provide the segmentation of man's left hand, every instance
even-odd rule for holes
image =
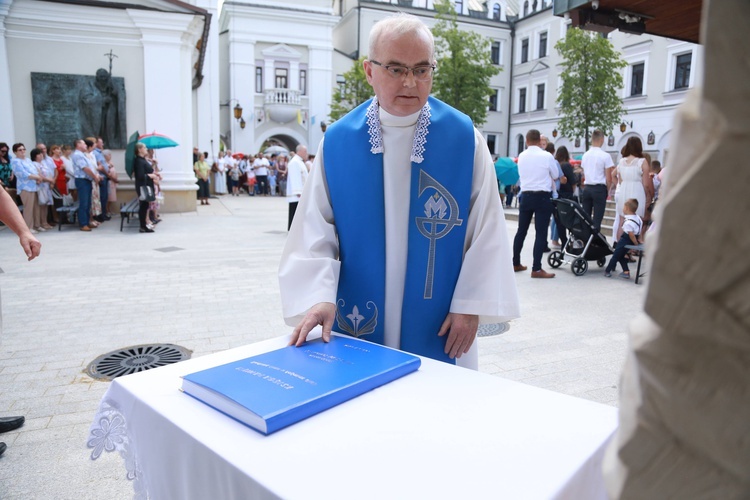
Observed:
[[[445,352],[452,359],[461,357],[461,355],[467,353],[474,342],[479,323],[479,319],[477,315],[470,315],[454,313],[449,313],[446,318],[437,336],[443,336],[448,335],[445,347]]]

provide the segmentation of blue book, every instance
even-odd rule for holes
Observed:
[[[300,347],[290,346],[183,376],[182,391],[233,418],[267,435],[417,370],[421,363],[420,357],[352,337],[332,335],[328,344],[319,339],[310,341]]]

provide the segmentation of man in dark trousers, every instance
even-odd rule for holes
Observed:
[[[552,155],[540,147],[541,138],[539,130],[531,129],[526,133],[526,141],[527,149],[519,155],[518,162],[521,190],[518,227],[513,246],[513,267],[515,272],[525,271],[528,267],[521,264],[520,255],[533,216],[535,220],[535,228],[536,236],[533,251],[532,278],[554,278],[555,274],[544,271],[541,266],[543,254],[547,244],[547,232],[553,207],[551,203],[553,184],[559,177],[557,165]]]
[[[604,141],[604,133],[600,130],[595,130],[592,135],[592,147],[583,155],[581,164],[584,174],[584,185],[581,197],[581,202],[584,212],[591,216],[596,232],[600,230],[605,211],[607,198],[612,182],[612,172],[614,168],[614,164],[610,155],[601,149]]]

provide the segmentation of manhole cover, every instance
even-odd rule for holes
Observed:
[[[192,352],[180,346],[169,344],[148,344],[129,347],[101,355],[88,365],[87,372],[92,378],[100,380],[111,380],[117,377],[147,370],[189,359]]]
[[[506,322],[503,323],[487,324],[480,325],[477,332],[477,337],[486,337],[499,335],[506,332],[511,326]]]
[[[173,246],[169,247],[166,247],[154,249],[157,251],[165,253],[179,251],[185,249],[178,247]]]

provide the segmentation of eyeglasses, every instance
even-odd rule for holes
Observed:
[[[371,63],[384,68],[391,77],[395,79],[405,79],[411,71],[416,81],[427,81],[431,79],[436,68],[436,65],[420,65],[413,67],[409,67],[401,65],[386,65],[374,60],[370,60]]]

